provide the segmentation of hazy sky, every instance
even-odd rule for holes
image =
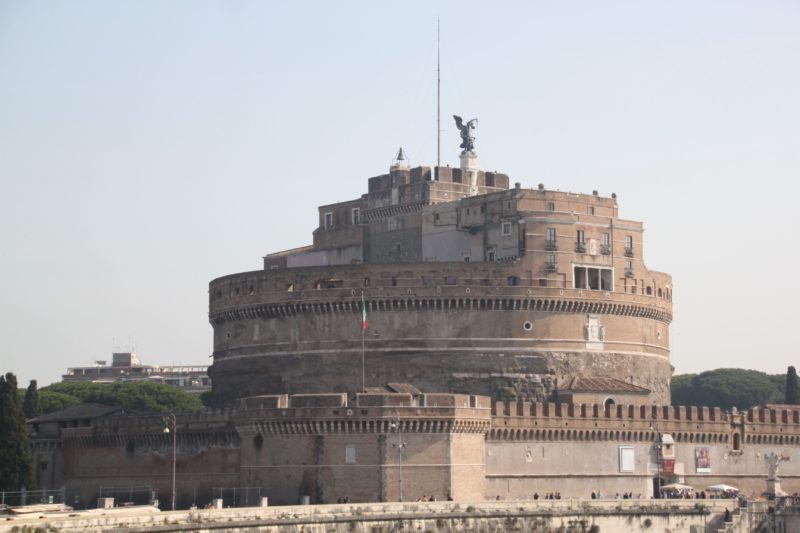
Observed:
[[[645,264],[674,276],[674,321],[671,327],[672,361],[678,374],[722,367],[752,368],[776,373],[798,363],[800,281],[792,278],[799,262],[797,205],[800,195],[800,3],[796,1],[554,2],[386,2],[0,1],[0,369],[47,385],[69,367],[109,358],[115,343],[128,350],[132,338],[141,360],[154,364],[208,364],[213,332],[207,320],[207,283],[221,275],[260,268],[263,254],[310,243],[318,205],[354,198],[366,191],[366,178],[385,172],[400,144],[414,165],[436,163],[436,17],[441,17],[443,161],[456,165],[459,140],[449,118],[453,113],[481,119],[476,146],[483,169],[503,171],[525,186],[618,194],[621,217],[645,221]]]

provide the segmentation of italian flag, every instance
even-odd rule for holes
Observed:
[[[367,313],[364,299],[363,292],[362,293],[362,303],[361,301],[362,320],[361,327],[362,325],[362,330],[366,330],[367,328]]]

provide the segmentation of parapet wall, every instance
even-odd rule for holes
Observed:
[[[601,404],[563,404],[536,402],[492,402],[492,428],[488,435],[490,439],[592,440],[655,441],[659,434],[670,433],[677,442],[704,443],[730,443],[734,451],[744,444],[767,444],[790,445],[800,444],[800,406],[777,408],[756,407],[748,411],[731,413],[717,407],[655,406],[614,405],[607,407]]]

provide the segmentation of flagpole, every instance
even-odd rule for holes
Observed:
[[[363,318],[365,311],[364,293],[361,290],[362,308],[362,340],[361,369],[362,370],[361,375],[362,393],[366,393],[365,386],[365,329],[363,322]]]

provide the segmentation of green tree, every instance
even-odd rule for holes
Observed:
[[[185,412],[201,410],[203,406],[197,395],[187,393],[165,384],[147,381],[122,381],[108,384],[85,382],[64,382],[54,384],[42,389],[42,392],[58,393],[74,397],[80,402],[95,403],[123,408],[130,411],[143,412]]]
[[[22,410],[26,419],[30,419],[34,418],[40,414],[40,410],[39,397],[37,387],[37,380],[31,380],[25,394],[22,404]]]
[[[48,390],[43,388],[43,389],[39,391],[39,402],[41,414],[45,414],[60,410],[70,406],[80,404],[82,401],[74,396],[58,392]]]
[[[741,369],[718,369],[697,374],[675,376],[672,381],[672,405],[678,405],[718,407],[728,410],[735,406],[740,409],[748,409],[754,406],[781,402],[783,395],[774,377],[758,371]]]
[[[12,373],[8,373],[4,376],[0,376],[0,490],[12,491],[24,488],[31,489],[35,487],[32,465],[32,459],[25,422],[22,411],[22,407],[18,393],[16,377]]]
[[[794,366],[789,366],[787,370],[785,390],[785,404],[796,405],[800,402],[800,398],[798,392],[798,378],[796,370]]]

